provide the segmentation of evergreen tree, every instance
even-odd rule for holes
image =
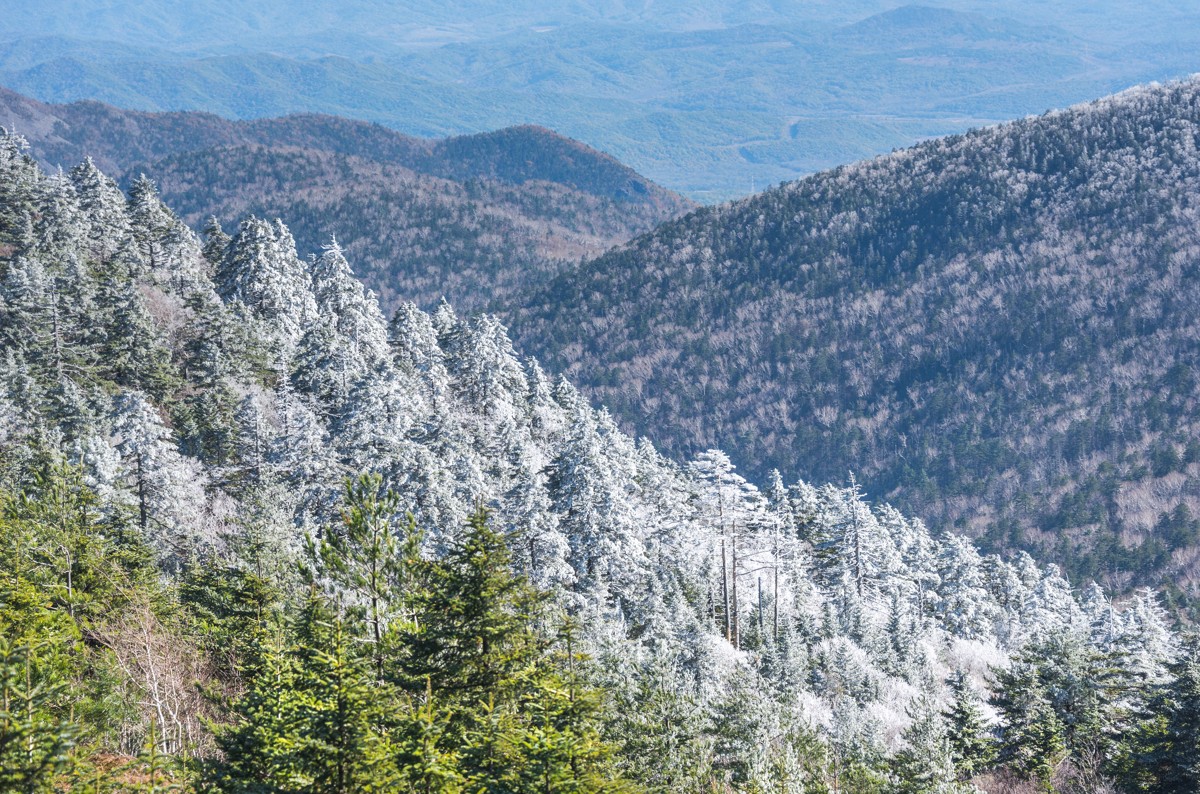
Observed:
[[[202,250],[202,254],[209,265],[214,270],[221,264],[232,238],[224,231],[218,219],[214,216],[209,216],[205,223],[203,230],[205,240]]]
[[[204,479],[197,462],[180,454],[156,409],[146,396],[135,391],[122,396],[117,404],[114,419],[116,446],[123,458],[137,523],[146,541],[156,548],[164,565],[177,569],[195,552],[215,542],[206,525]]]
[[[130,184],[128,204],[128,218],[144,259],[152,270],[164,266],[164,239],[172,229],[176,220],[173,214],[165,206],[159,197],[157,186],[145,174],[141,174]]]
[[[959,670],[949,680],[952,698],[944,714],[946,721],[952,761],[960,779],[968,780],[991,766],[997,756],[995,742],[986,722],[979,697],[965,674]]]
[[[119,248],[123,237],[129,232],[129,220],[125,208],[125,198],[116,183],[97,168],[89,156],[85,161],[70,171],[70,178],[78,196],[79,204],[88,225],[89,257],[102,268]]]
[[[383,722],[387,699],[383,697],[368,668],[355,657],[347,627],[317,593],[310,596],[297,622],[294,646],[269,652],[245,693],[234,706],[239,722],[218,733],[218,744],[225,758],[211,766],[207,776],[220,791],[246,793],[266,791],[301,794],[348,794],[390,791],[395,782],[390,759],[392,751]]]
[[[416,565],[421,541],[410,518],[403,538],[398,538],[392,523],[399,509],[399,499],[394,492],[382,489],[382,477],[377,474],[367,474],[346,482],[342,525],[330,528],[319,545],[313,544],[309,556],[318,566],[317,572],[330,581],[336,593],[344,591],[352,597],[354,606],[363,611],[372,648],[371,656],[377,677],[383,679],[384,639],[395,612],[404,603],[406,578]]]
[[[444,560],[425,564],[414,617],[396,632],[391,677],[412,695],[447,710],[441,731],[445,750],[460,755],[459,770],[471,791],[508,792],[570,791],[575,792],[623,791],[624,785],[609,766],[610,748],[600,739],[597,694],[584,684],[579,668],[585,661],[574,646],[574,628],[559,636],[558,647],[544,633],[546,598],[511,571],[511,558],[502,536],[490,528],[486,512],[478,509]],[[432,711],[414,714],[424,731],[433,723]]]
[[[998,690],[994,702],[1003,717],[999,761],[1020,775],[1036,781],[1046,791],[1052,791],[1051,780],[1058,766],[1067,757],[1066,729],[1054,708],[1044,686],[1039,679],[1036,664],[1023,660],[997,675]]]
[[[29,144],[24,138],[0,126],[0,245],[19,247],[27,243],[30,237],[29,222],[39,189],[39,184],[43,178],[33,158],[28,154]]]
[[[1152,792],[1156,794],[1181,794],[1200,790],[1200,637],[1194,634],[1187,639],[1177,659],[1168,666],[1169,679],[1157,687],[1157,691],[1147,704],[1141,724],[1127,739],[1128,752],[1122,776],[1133,790]]]
[[[926,694],[922,694],[911,703],[908,710],[911,721],[902,734],[906,746],[896,756],[894,764],[899,782],[899,791],[905,794],[949,794],[962,790],[956,783],[953,746],[944,718]]]
[[[268,335],[284,347],[276,353],[286,359],[317,314],[317,306],[311,290],[311,279],[307,269],[298,259],[294,241],[285,227],[251,217],[241,223],[236,234],[230,242],[215,276],[216,291],[228,303],[239,304],[253,319],[262,323]]]
[[[67,770],[70,760],[69,754],[75,742],[75,732],[67,719],[56,715],[54,707],[63,695],[68,682],[45,680],[37,668],[33,651],[28,647],[15,647],[0,634],[0,790],[17,794],[48,794],[57,790],[57,776]]]

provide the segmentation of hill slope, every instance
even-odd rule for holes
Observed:
[[[187,222],[198,228],[210,214],[229,224],[248,213],[292,218],[295,237],[306,250],[316,250],[334,234],[363,267],[362,274],[390,306],[398,294],[429,305],[444,294],[465,307],[478,306],[484,298],[542,278],[571,261],[597,255],[694,205],[649,181],[608,156],[540,127],[525,126],[458,138],[428,140],[406,136],[374,124],[321,115],[301,115],[252,121],[233,121],[204,113],[140,113],[91,102],[50,106],[0,88],[0,123],[18,128],[30,139],[36,157],[47,165],[70,165],[90,155],[101,168],[131,177],[143,172],[152,177]]]
[[[842,478],[852,468],[881,495],[944,525],[960,525],[998,545],[1041,547],[1082,575],[1102,576],[1118,586],[1173,570],[1182,586],[1193,587],[1200,494],[1200,420],[1196,392],[1200,350],[1196,321],[1200,297],[1200,157],[1200,81],[1130,91],[1096,103],[946,139],[799,181],[737,203],[696,211],[522,299],[508,314],[521,344],[568,374],[637,429],[651,428],[674,454],[702,449],[718,438],[758,474],[772,467],[818,479]]]
[[[23,713],[0,757],[4,778],[48,790],[130,789],[129,780],[169,780],[177,791],[222,791],[273,790],[462,791],[437,780],[470,779],[472,790],[618,792],[612,776],[633,778],[647,794],[786,791],[898,792],[900,780],[933,780],[942,792],[981,770],[938,753],[914,761],[908,747],[945,745],[947,732],[985,740],[983,720],[942,716],[948,701],[972,705],[993,688],[1005,721],[1004,748],[1029,753],[1027,691],[1045,703],[1038,723],[1088,725],[1057,746],[1075,753],[1062,775],[1098,779],[1097,759],[1115,758],[1131,720],[1159,684],[1171,683],[1176,644],[1154,595],[1145,591],[1118,608],[1094,585],[1077,598],[1058,572],[1023,555],[984,557],[960,535],[932,535],[921,521],[864,501],[856,489],[773,481],[761,492],[715,449],[682,466],[627,436],[562,378],[553,383],[534,360],[521,360],[495,317],[461,318],[445,303],[431,315],[405,303],[388,322],[337,246],[302,260],[285,225],[247,218],[223,245],[202,245],[143,180],[126,197],[90,162],[48,177],[23,155],[21,139],[0,133],[0,549],[0,675]],[[1178,741],[1184,770],[1193,764],[1191,738]],[[613,751],[585,753],[579,735]],[[1171,716],[1150,700],[1148,721]]]

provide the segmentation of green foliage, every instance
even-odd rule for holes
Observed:
[[[385,732],[381,728],[386,701],[382,700],[364,660],[354,654],[353,640],[343,620],[331,611],[321,595],[313,593],[297,619],[294,646],[268,652],[248,690],[234,707],[239,723],[218,733],[218,743],[226,758],[209,773],[213,784],[225,792],[271,791],[340,794],[389,790],[388,760],[390,751]]]
[[[13,646],[7,638],[0,636],[0,790],[17,794],[38,794],[55,791],[56,776],[68,768],[70,761],[70,752],[76,742],[76,732],[58,708],[66,695],[67,682],[50,675],[38,658],[34,648]]]
[[[178,588],[179,601],[187,617],[190,633],[213,662],[219,675],[227,679],[238,679],[243,672],[254,670],[260,662],[263,649],[272,642],[273,626],[279,616],[279,592],[270,581],[256,573],[233,566],[198,565],[190,567],[181,579]]]
[[[671,684],[672,678],[662,669],[639,674],[637,690],[622,695],[614,704],[608,718],[614,722],[609,732],[620,742],[616,761],[624,774],[641,785],[649,792],[699,791],[711,773],[713,737],[710,732],[711,724],[697,698],[686,692],[677,691]]]
[[[222,792],[333,792],[401,790],[415,792],[590,792],[626,790],[611,762],[612,749],[601,737],[603,700],[583,678],[584,659],[575,648],[575,626],[568,620],[556,636],[546,636],[546,598],[513,573],[504,539],[490,528],[485,511],[477,511],[445,559],[432,561],[417,557],[416,533],[408,529],[410,557],[397,556],[390,520],[396,509],[395,494],[380,491],[379,478],[366,476],[348,485],[343,526],[332,529],[311,560],[313,580],[326,580],[362,603],[341,607],[314,586],[285,646],[266,651],[256,666],[246,692],[234,706],[237,722],[217,734],[224,761],[211,765],[206,778]],[[194,610],[230,590],[208,586],[188,600]],[[205,614],[229,613],[225,621],[249,618],[241,613],[208,608]],[[214,633],[231,625],[216,619]]]
[[[377,474],[364,474],[356,480],[347,480],[342,526],[330,528],[318,546],[309,539],[309,558],[319,562],[320,573],[329,579],[335,587],[353,596],[356,606],[364,610],[369,629],[377,678],[383,678],[384,636],[393,613],[403,604],[410,568],[416,563],[421,541],[413,519],[409,518],[402,543],[398,543],[391,523],[399,508],[399,498],[393,491],[382,491],[382,477]]]
[[[990,767],[995,760],[997,752],[995,741],[986,723],[980,699],[967,678],[962,672],[958,672],[950,680],[952,700],[944,714],[946,721],[952,761],[960,779],[968,780]]]
[[[907,746],[896,754],[893,764],[898,783],[898,791],[904,794],[952,794],[957,791],[953,749],[945,720],[926,696],[919,696],[909,708],[910,723],[902,735]]]
[[[1148,702],[1135,729],[1124,737],[1118,762],[1118,775],[1129,791],[1163,794],[1180,794],[1200,790],[1200,671],[1200,638],[1194,635],[1189,638],[1177,659],[1169,667],[1169,679],[1157,687]]]
[[[996,691],[992,701],[1002,715],[998,761],[1004,766],[1050,790],[1051,781],[1062,762],[1070,758],[1074,766],[1089,774],[1107,773],[1109,764],[1095,760],[1118,756],[1126,732],[1128,700],[1137,695],[1137,673],[1119,664],[1119,657],[1100,654],[1070,635],[1052,637],[1027,645],[1007,669],[996,671]]]
[[[574,647],[575,627],[567,620],[556,638],[544,636],[548,619],[545,597],[512,571],[510,555],[503,537],[490,527],[485,510],[478,510],[444,559],[421,566],[421,589],[413,600],[414,618],[395,635],[397,651],[389,671],[393,680],[417,698],[424,692],[446,712],[443,738],[460,758],[459,770],[469,789],[492,791],[622,791],[609,761],[612,750],[600,738],[601,704],[598,694],[585,685],[581,668],[586,663]],[[418,726],[429,725],[429,712],[417,712]]]
[[[119,734],[136,730],[142,718],[124,695],[132,683],[106,639],[112,626],[132,604],[150,603],[165,608],[157,575],[136,536],[111,525],[99,510],[95,495],[85,486],[80,469],[55,462],[34,476],[32,485],[20,494],[0,494],[0,546],[15,551],[0,558],[0,636],[13,652],[27,653],[37,685],[54,694],[43,701],[52,715],[69,720],[80,743],[114,741]]]

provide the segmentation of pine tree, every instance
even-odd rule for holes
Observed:
[[[35,665],[34,652],[28,647],[16,647],[0,634],[0,790],[17,794],[48,794],[57,790],[56,777],[67,769],[70,762],[69,754],[75,743],[75,733],[68,720],[55,714],[54,709],[67,685],[65,681],[48,681],[43,679]]]
[[[395,741],[398,778],[405,790],[414,794],[457,794],[463,790],[466,783],[460,767],[460,750],[447,736],[449,716],[436,708],[431,687],[427,685],[425,695],[407,717],[399,721]]]
[[[27,225],[43,178],[33,158],[28,154],[29,144],[24,138],[0,126],[0,245],[18,247],[28,242],[30,235]]]
[[[163,266],[163,239],[170,231],[176,219],[160,200],[157,187],[145,174],[141,174],[130,184],[128,204],[128,215],[134,236],[138,243],[144,259],[152,270]]]
[[[532,631],[535,617],[544,599],[510,571],[511,557],[503,538],[490,528],[486,513],[479,509],[472,517],[466,531],[456,542],[445,561],[423,565],[423,588],[416,594],[416,620],[402,628],[400,643],[408,649],[407,657],[399,660],[400,682],[419,693],[428,678],[435,693],[450,692],[456,701],[477,704],[502,694],[518,670],[532,658],[538,658],[543,646]]]
[[[947,723],[947,730],[953,763],[960,779],[968,780],[991,766],[996,757],[996,745],[986,722],[980,699],[964,672],[958,671],[949,680],[952,699],[944,713]]]
[[[627,511],[617,466],[606,454],[590,408],[582,406],[573,419],[568,438],[551,465],[548,486],[554,510],[558,514],[559,530],[567,540],[570,549],[569,562],[574,570],[575,590],[595,604],[608,601],[614,581],[635,579],[640,565],[634,523]]]
[[[922,694],[909,705],[908,712],[911,721],[902,734],[906,746],[895,757],[894,764],[899,781],[899,791],[905,794],[948,794],[961,790],[956,784],[953,748],[944,718],[927,695]]]
[[[116,384],[127,389],[141,389],[160,400],[178,384],[173,371],[170,354],[145,306],[145,302],[131,269],[129,258],[134,254],[123,247],[113,253],[112,260],[102,273],[95,300],[96,316],[93,321],[99,328],[99,338],[95,341],[101,366]]]
[[[388,337],[394,364],[401,372],[416,374],[428,388],[435,404],[449,388],[449,375],[445,365],[445,355],[439,344],[438,335],[432,318],[411,302],[403,302],[396,310],[388,326]]]
[[[964,538],[949,534],[942,542],[942,547],[937,560],[939,578],[941,583],[938,594],[937,612],[947,630],[957,636],[968,638],[984,637],[991,633],[996,610],[993,600],[988,597],[981,557],[976,549]]]
[[[1169,680],[1160,685],[1148,704],[1137,732],[1129,737],[1132,763],[1126,765],[1123,778],[1138,785],[1138,790],[1162,794],[1178,794],[1200,791],[1200,637],[1192,635],[1186,641],[1177,659],[1168,666]]]
[[[330,528],[319,545],[311,544],[310,558],[317,566],[317,573],[331,582],[336,590],[348,592],[354,600],[354,606],[363,611],[372,648],[371,656],[378,679],[383,679],[384,638],[393,617],[405,598],[406,579],[417,562],[421,540],[410,517],[403,538],[398,538],[392,523],[399,509],[399,498],[393,491],[382,489],[382,477],[377,474],[367,474],[346,482],[342,525]]]

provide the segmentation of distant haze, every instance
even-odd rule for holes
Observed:
[[[93,3],[80,0],[51,0],[8,8],[0,21],[0,84],[50,102],[96,99],[141,110],[206,110],[243,119],[314,110],[380,122],[403,132],[428,136],[469,133],[525,123],[541,124],[611,153],[643,174],[699,200],[716,201],[927,138],[1063,106],[1141,82],[1170,79],[1200,70],[1200,14],[1169,2],[957,2],[934,7],[865,0],[842,2],[635,3],[631,2],[328,2],[266,0],[249,7],[227,0]]]

